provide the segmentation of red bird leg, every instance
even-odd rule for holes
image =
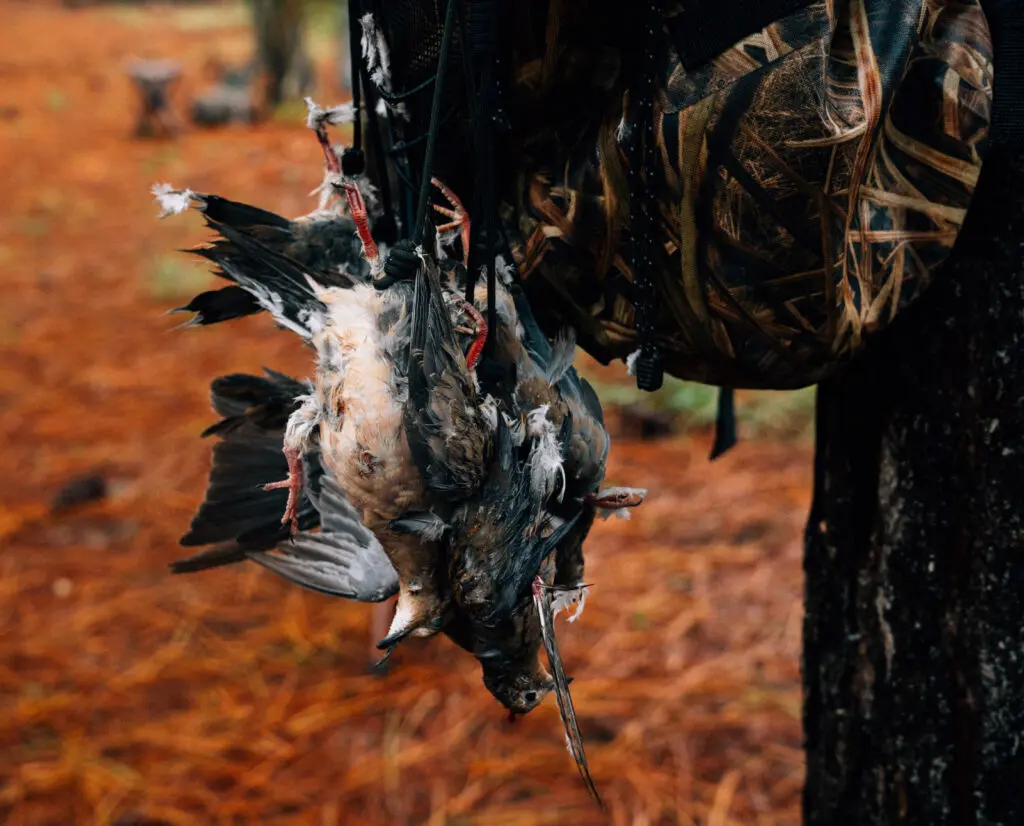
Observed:
[[[462,300],[463,308],[473,321],[476,328],[475,338],[466,355],[467,367],[472,371],[478,362],[484,347],[488,333],[488,325],[480,311],[470,302]]]
[[[451,219],[451,222],[437,227],[437,232],[442,233],[461,228],[461,236],[463,255],[463,264],[468,267],[470,247],[471,223],[467,212],[458,196],[446,185],[436,178],[432,178],[431,183],[440,190],[442,194],[449,202],[451,208],[433,205],[434,210]]]
[[[331,173],[337,174],[341,172],[341,167],[340,162],[330,143],[326,128],[321,121],[314,130],[315,134],[324,154],[327,168]]]
[[[364,255],[371,266],[372,270],[376,273],[379,268],[379,251],[370,231],[368,213],[361,193],[356,185],[346,181],[343,185],[347,200],[350,214],[357,227],[357,231],[364,247]]]
[[[284,515],[281,520],[282,524],[290,523],[292,535],[298,532],[298,514],[303,486],[303,474],[300,450],[285,445],[284,452],[288,465],[288,476],[286,480],[265,484],[262,490],[269,491],[283,489],[288,489],[288,498]]]

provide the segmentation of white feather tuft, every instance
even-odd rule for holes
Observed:
[[[388,48],[385,40],[374,19],[372,12],[367,12],[360,20],[362,30],[361,47],[364,58],[373,83],[382,89],[388,90],[390,86],[390,60]]]
[[[503,412],[502,416],[509,430],[515,447],[521,447],[525,440],[526,436],[524,424],[521,418],[517,418],[513,419],[509,414]]]
[[[460,230],[457,228],[444,232],[437,232],[435,235],[435,255],[438,260],[445,260],[449,258],[445,251],[449,247],[460,237]]]
[[[535,440],[529,459],[531,478],[531,489],[534,495],[541,499],[546,499],[557,492],[557,498],[560,502],[565,492],[566,482],[561,446],[558,440],[555,425],[546,417],[550,406],[542,405],[527,414],[527,434]]]
[[[496,402],[492,396],[488,395],[480,405],[478,409],[480,413],[487,425],[489,430],[494,431],[497,429],[498,419],[498,410]]]
[[[515,275],[515,266],[507,261],[503,256],[499,255],[496,258],[496,272],[498,278],[504,286],[508,287],[513,283]]]
[[[626,139],[627,123],[624,115],[616,128],[615,135],[616,141],[621,144]]]
[[[355,108],[352,100],[334,107],[324,108],[319,105],[309,97],[305,97],[304,100],[307,106],[307,127],[314,130],[318,129],[324,124],[337,126],[354,122]]]
[[[151,192],[155,197],[161,208],[160,219],[173,215],[178,215],[188,210],[195,195],[191,189],[176,190],[168,183],[156,184],[151,188]]]
[[[627,374],[631,376],[635,376],[636,362],[640,354],[640,349],[637,349],[628,355],[625,361],[627,369]]]
[[[283,440],[286,447],[296,449],[302,454],[312,449],[314,431],[319,425],[322,407],[318,398],[314,394],[299,396],[296,400],[302,404],[289,416]]]
[[[563,611],[568,612],[573,609],[568,618],[568,622],[574,622],[582,615],[589,590],[588,586],[580,586],[576,588],[556,591],[551,603],[553,615],[557,615]]]

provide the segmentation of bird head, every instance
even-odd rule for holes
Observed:
[[[511,713],[521,715],[527,714],[539,705],[555,686],[554,679],[535,657],[533,663],[515,664],[499,661],[483,661],[483,682],[492,695]]]

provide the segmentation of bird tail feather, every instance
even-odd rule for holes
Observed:
[[[288,416],[297,405],[296,397],[306,390],[303,384],[280,374],[267,371],[267,377],[242,375],[220,377],[210,386],[213,407],[223,418],[203,435],[217,435],[206,495],[187,532],[179,541],[182,546],[193,547],[222,543],[195,556],[174,562],[171,567],[175,573],[187,573],[241,561],[246,558],[246,552],[270,550],[289,535],[289,526],[281,524],[280,516],[285,510],[287,492],[282,490],[264,490],[262,485],[285,478],[288,473],[287,461],[281,450]],[[304,459],[305,482],[313,493],[318,492],[322,469],[314,455],[307,455]],[[310,501],[303,500],[299,513],[299,529],[308,530],[319,525],[319,515]]]

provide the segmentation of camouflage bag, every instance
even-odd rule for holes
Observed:
[[[816,383],[859,350],[870,334],[885,327],[925,289],[952,248],[975,187],[985,150],[992,98],[992,48],[987,22],[978,0],[831,0],[809,3],[721,1],[671,4],[652,29],[656,79],[652,97],[653,141],[646,157],[629,150],[642,132],[644,112],[634,91],[615,85],[601,123],[563,157],[556,151],[528,153],[520,170],[518,202],[505,213],[522,240],[516,251],[525,288],[546,329],[573,325],[583,348],[604,363],[638,351],[637,316],[644,303],[634,264],[640,239],[634,200],[650,198],[649,309],[652,340],[667,371],[680,378],[733,387],[789,389]],[[748,26],[761,12],[764,24],[722,50],[702,41],[700,8],[708,15],[744,17]],[[793,9],[785,16],[765,21],[762,13],[783,7]],[[527,60],[521,77],[531,77]]]

